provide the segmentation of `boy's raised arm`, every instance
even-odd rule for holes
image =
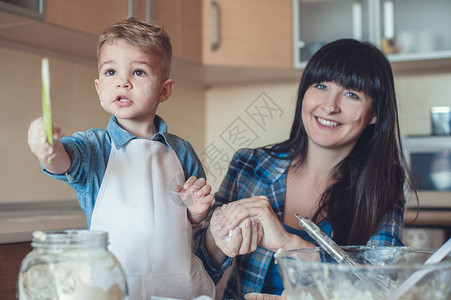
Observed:
[[[63,145],[59,140],[60,135],[62,130],[60,126],[54,123],[53,124],[53,146],[49,145],[44,131],[43,118],[41,117],[31,122],[28,132],[28,143],[31,150],[37,157],[39,160],[41,165],[49,172],[55,174],[62,174],[69,170],[71,160]]]

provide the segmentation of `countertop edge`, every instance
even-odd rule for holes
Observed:
[[[0,205],[0,244],[18,243],[23,242],[28,242],[32,240],[32,233],[36,230],[53,230],[76,229],[86,229],[86,219],[77,202],[66,202],[62,203],[36,203],[28,205],[20,204],[4,204]]]

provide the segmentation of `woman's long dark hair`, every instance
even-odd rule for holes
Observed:
[[[377,231],[387,212],[393,209],[396,204],[404,200],[404,184],[411,185],[402,151],[398,120],[398,115],[392,70],[386,56],[374,45],[350,39],[342,39],[330,43],[321,48],[309,61],[303,73],[299,86],[295,116],[289,139],[266,150],[279,157],[279,153],[291,153],[287,158],[297,163],[294,167],[301,165],[305,159],[308,138],[303,123],[301,114],[303,99],[306,91],[312,84],[331,81],[350,89],[361,91],[372,97],[372,110],[377,119],[375,124],[367,126],[349,155],[338,164],[333,171],[335,182],[322,195],[314,220],[324,213],[333,228],[335,241],[340,244],[366,244],[370,237]]]

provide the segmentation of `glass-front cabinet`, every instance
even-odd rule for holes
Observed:
[[[44,17],[44,12],[45,0],[0,0],[0,12],[1,10],[28,17],[42,20]]]
[[[294,68],[303,68],[311,56],[322,46],[328,42],[341,38],[352,38],[364,41],[370,41],[380,46],[392,62],[399,61],[421,60],[447,58],[451,58],[451,5],[451,0],[303,0],[293,0],[293,22]]]
[[[382,4],[386,7],[385,12],[389,6],[393,8],[383,15],[385,27],[390,26],[388,31],[394,33],[390,37],[394,46],[388,54],[391,61],[397,61],[423,59],[429,59],[451,57],[451,0],[431,0],[427,1],[421,0],[385,0]]]

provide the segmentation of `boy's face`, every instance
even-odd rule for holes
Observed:
[[[102,46],[99,57],[99,78],[95,80],[95,85],[101,104],[105,111],[115,116],[119,121],[152,122],[159,103],[168,99],[173,89],[174,82],[169,79],[163,82],[161,61],[159,56],[146,53],[135,47],[130,46],[123,40],[118,40],[113,43],[106,43]]]

